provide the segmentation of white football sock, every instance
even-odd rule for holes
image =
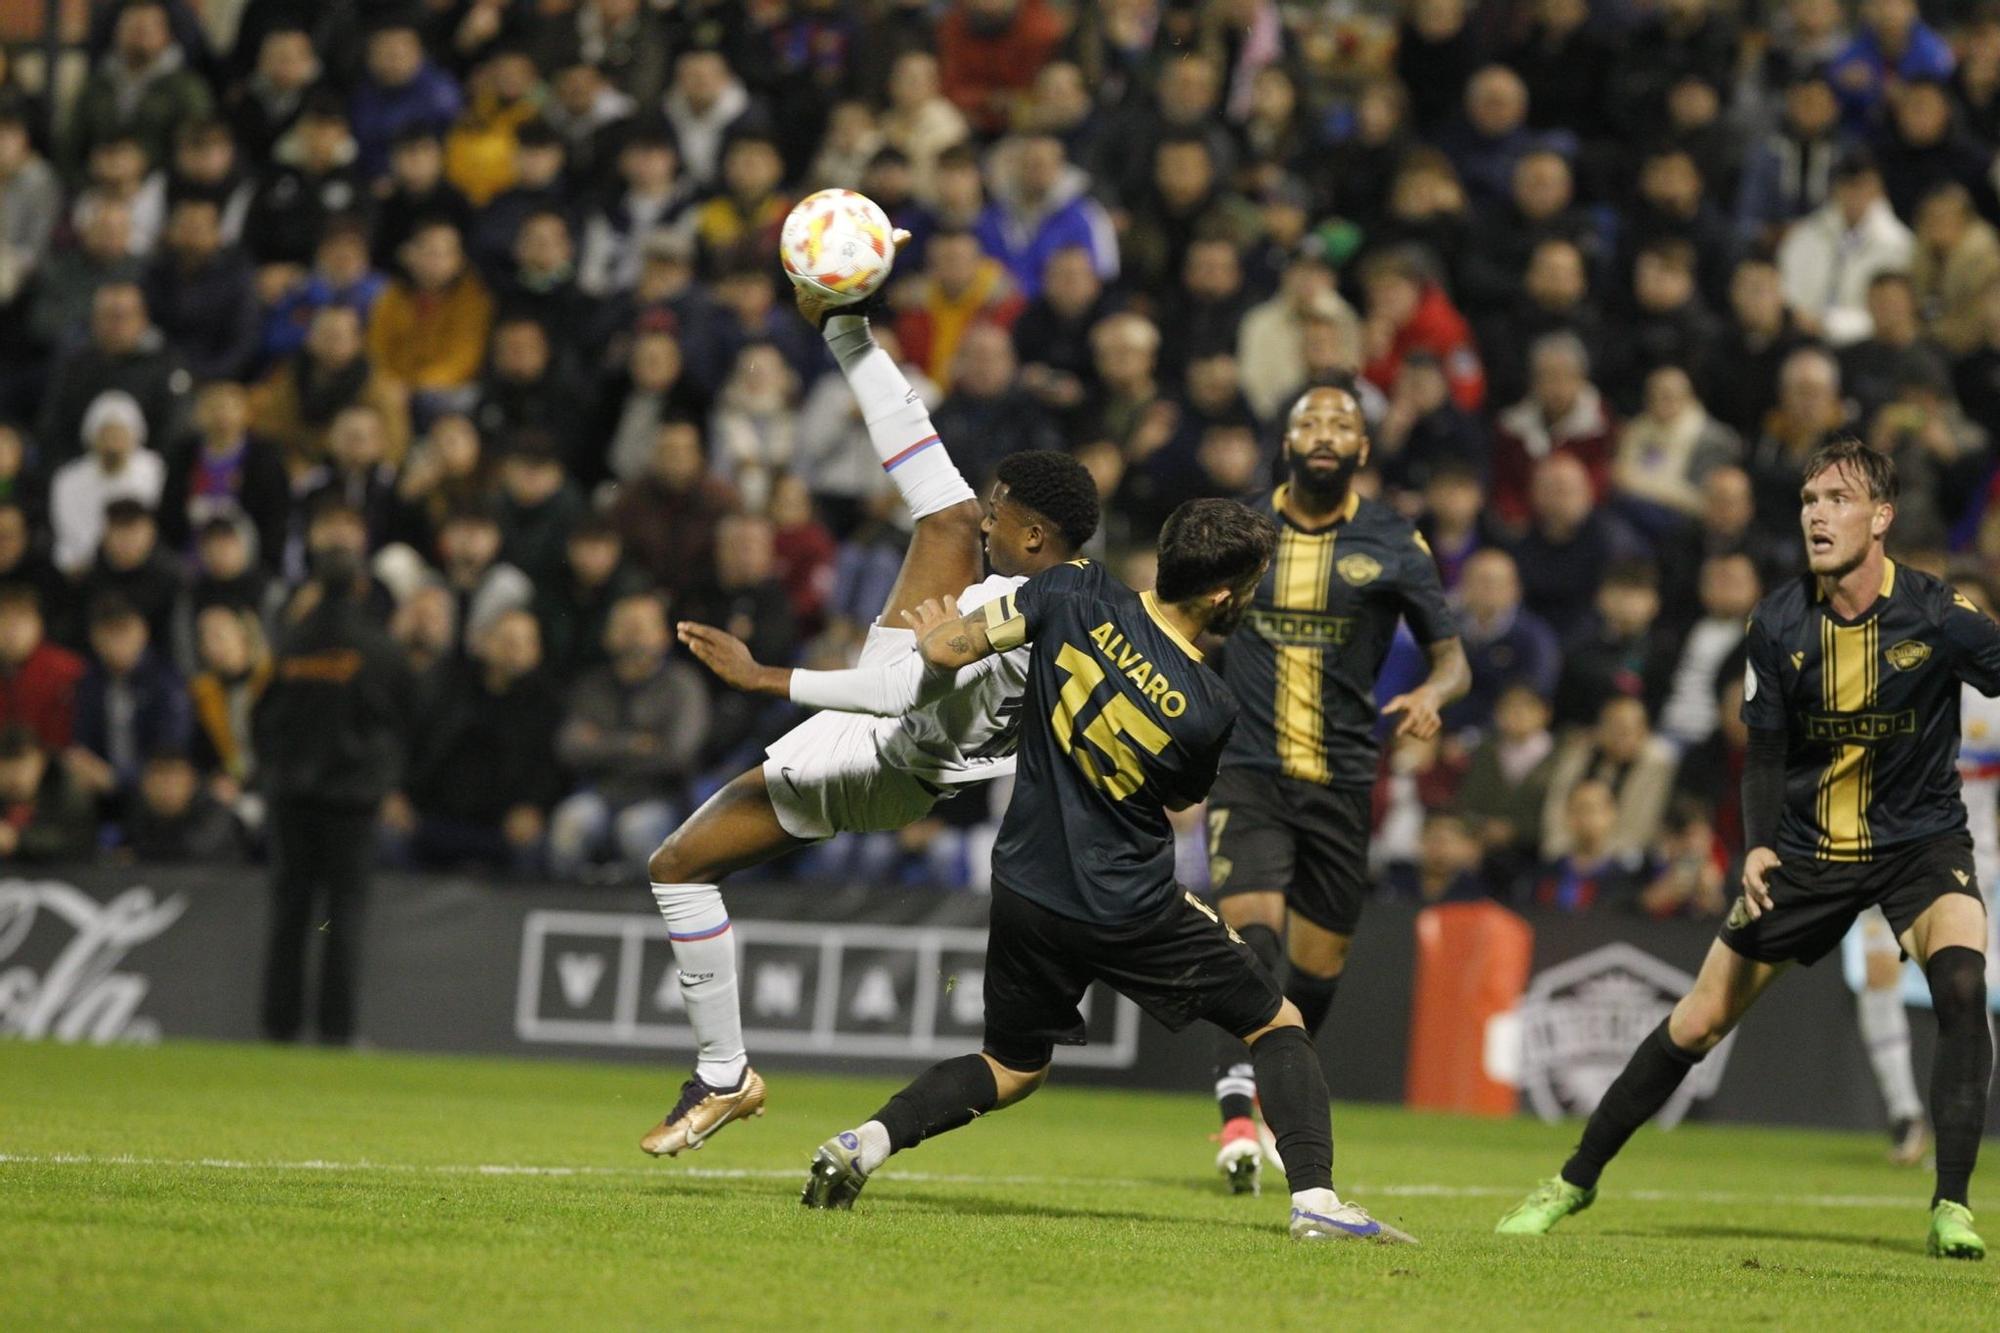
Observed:
[[[1329,1216],[1340,1208],[1342,1204],[1334,1189],[1307,1189],[1291,1193],[1291,1203],[1293,1208],[1323,1216]]]
[[[747,1064],[738,997],[737,962],[734,935],[718,887],[712,884],[653,884],[651,889],[667,927],[688,1017],[697,1039],[696,1075],[711,1087],[727,1091],[739,1085]]]
[[[824,337],[858,401],[875,452],[915,520],[977,497],[951,460],[923,404],[896,363],[872,338],[866,317],[836,314],[825,321]]]
[[[1891,1122],[1920,1118],[1924,1109],[1916,1087],[1912,1065],[1909,1021],[1899,985],[1884,990],[1864,989],[1857,998],[1860,1031]]]
[[[856,1165],[864,1174],[870,1174],[884,1163],[892,1153],[888,1131],[879,1121],[871,1120],[853,1131],[860,1142]]]

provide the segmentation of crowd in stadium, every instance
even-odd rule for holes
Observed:
[[[730,628],[769,663],[847,664],[895,575],[909,531],[847,391],[776,267],[776,231],[794,200],[825,185],[861,188],[911,234],[875,332],[921,388],[958,466],[977,484],[1013,450],[1066,447],[1096,476],[1108,510],[1099,555],[1135,581],[1160,520],[1179,501],[1270,485],[1283,414],[1302,386],[1358,374],[1373,424],[1369,484],[1421,525],[1456,601],[1475,680],[1440,740],[1385,760],[1376,844],[1387,893],[1714,916],[1739,839],[1743,619],[1763,590],[1798,567],[1797,464],[1833,432],[1855,432],[1900,466],[1899,557],[1974,578],[2000,558],[1989,431],[2000,423],[2000,10],[1798,0],[1728,14],[1711,1],[1417,0],[1383,15],[1278,0],[722,0],[437,0],[407,8],[365,0],[133,0],[95,8],[82,79],[57,98],[0,62],[0,859],[255,857],[262,809],[251,726],[273,616],[325,552],[365,557],[370,601],[423,680],[423,703],[380,823],[392,864],[626,881],[690,805],[754,761],[791,714],[721,689],[672,642],[680,617]],[[906,834],[838,840],[807,868],[886,882],[977,883],[998,794],[958,799]]]

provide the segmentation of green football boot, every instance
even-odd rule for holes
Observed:
[[[1565,1217],[1589,1208],[1597,1196],[1596,1188],[1580,1189],[1558,1176],[1544,1181],[1525,1199],[1501,1218],[1495,1233],[1506,1235],[1544,1235]]]
[[[1984,1242],[1973,1228],[1974,1216],[1964,1204],[1948,1201],[1940,1201],[1933,1207],[1926,1247],[1927,1254],[1935,1258],[1982,1260],[1986,1252]]]

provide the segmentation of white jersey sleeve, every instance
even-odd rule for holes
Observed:
[[[1029,649],[1025,646],[989,656],[958,673],[951,691],[906,713],[897,731],[886,740],[882,753],[887,761],[929,781],[947,786],[983,781],[1012,772],[1016,742],[1015,726],[1027,680]],[[1026,578],[995,575],[965,589],[956,600],[962,613],[974,611],[1017,589]]]

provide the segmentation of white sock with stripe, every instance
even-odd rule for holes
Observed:
[[[667,926],[689,1020],[697,1039],[696,1075],[713,1088],[728,1090],[740,1084],[747,1064],[739,1003],[735,941],[729,918],[716,884],[651,884],[652,893]]]
[[[894,360],[873,340],[866,317],[836,314],[825,321],[824,337],[858,401],[876,454],[916,520],[977,497],[951,460],[923,404]]]

